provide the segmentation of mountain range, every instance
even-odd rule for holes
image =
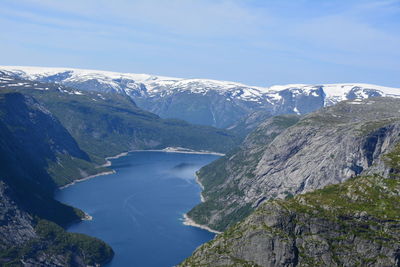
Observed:
[[[209,125],[220,128],[227,128],[234,127],[247,116],[254,116],[253,113],[260,112],[265,115],[260,118],[258,122],[267,117],[284,114],[295,114],[302,115],[324,107],[332,105],[344,100],[363,99],[370,97],[383,96],[400,97],[399,89],[368,84],[356,83],[311,85],[299,84],[279,85],[267,87],[250,86],[235,82],[221,81],[205,79],[186,79],[143,74],[137,74],[90,70],[62,68],[21,67],[17,66],[1,66],[0,71],[17,78],[31,81],[56,83],[84,91],[94,91],[108,93],[114,93],[127,95],[132,98],[139,107],[156,114],[163,118],[173,118],[180,119],[196,124]],[[245,133],[249,132],[254,127],[250,127]]]

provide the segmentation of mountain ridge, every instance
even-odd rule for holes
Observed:
[[[187,90],[194,89],[189,87],[185,87],[186,83],[197,82],[202,82],[206,85],[210,85],[209,90],[229,91],[229,89],[236,87],[243,87],[249,89],[256,89],[262,94],[274,93],[288,89],[297,89],[301,88],[307,90],[313,89],[315,87],[324,87],[328,90],[324,91],[333,97],[338,97],[347,93],[354,87],[366,88],[376,90],[380,90],[387,95],[400,96],[400,88],[391,87],[365,83],[339,83],[305,84],[284,84],[274,85],[267,87],[248,85],[243,83],[231,81],[220,80],[201,78],[181,78],[139,73],[131,73],[77,68],[49,67],[17,66],[0,66],[0,70],[19,75],[28,80],[39,80],[49,77],[51,77],[65,73],[71,74],[69,77],[59,77],[59,82],[63,80],[71,81],[84,80],[99,78],[103,78],[103,82],[120,79],[131,79],[136,82],[150,85],[149,93],[153,91],[155,87],[151,87],[152,82],[157,83],[157,80],[160,84],[179,83],[171,88],[176,90],[180,89]],[[168,91],[167,88],[161,88],[161,90]],[[118,86],[116,80],[114,86]]]
[[[0,66],[0,71],[22,78],[34,81],[54,82],[66,85],[84,91],[110,92],[129,95],[141,108],[152,112],[164,118],[178,118],[193,123],[225,128],[232,126],[244,117],[256,111],[263,110],[268,111],[271,116],[289,113],[296,114],[305,114],[326,106],[332,105],[344,100],[361,99],[379,96],[400,97],[400,88],[395,88],[369,84],[357,83],[317,84],[301,84],[275,85],[269,87],[251,86],[235,82],[206,79],[189,79],[143,74],[124,73],[68,68],[51,68],[12,66]]]

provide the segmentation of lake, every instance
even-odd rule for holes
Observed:
[[[100,176],[76,184],[59,191],[56,195],[57,200],[81,209],[93,217],[92,221],[83,221],[69,227],[68,231],[82,233],[99,238],[111,245],[115,253],[114,259],[106,267],[125,267],[129,266],[152,267],[174,266],[189,256],[199,245],[212,239],[214,234],[202,229],[183,225],[182,215],[200,202],[200,187],[195,181],[194,173],[200,168],[218,158],[216,155],[155,152],[132,152],[125,156],[111,161],[115,174]]]

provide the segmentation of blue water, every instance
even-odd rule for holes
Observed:
[[[82,233],[100,238],[113,247],[115,254],[114,258],[106,267],[127,267],[131,266],[148,267],[155,267],[172,266],[179,263],[188,256],[201,244],[213,238],[214,234],[198,228],[182,225],[182,215],[200,202],[200,189],[194,179],[194,173],[201,167],[218,158],[218,156],[210,155],[171,153],[155,152],[133,152],[126,156],[112,161],[112,168],[116,170],[116,174],[101,176],[82,182],[66,188],[57,193],[56,198],[62,202],[79,208],[91,215],[94,220],[80,222],[69,227],[68,231]]]

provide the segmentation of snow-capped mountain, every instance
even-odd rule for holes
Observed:
[[[35,81],[59,83],[83,91],[88,90],[92,91],[121,93],[129,95],[139,106],[163,117],[184,119],[192,123],[211,125],[224,128],[233,125],[243,118],[252,113],[260,110],[271,115],[290,113],[304,114],[326,106],[332,105],[344,100],[353,99],[361,99],[379,96],[400,97],[400,88],[392,88],[367,84],[334,84],[316,85],[296,84],[265,87],[248,86],[240,83],[205,79],[187,79],[141,74],[121,73],[104,71],[60,68],[23,67],[15,66],[2,66],[0,71],[18,78]]]

